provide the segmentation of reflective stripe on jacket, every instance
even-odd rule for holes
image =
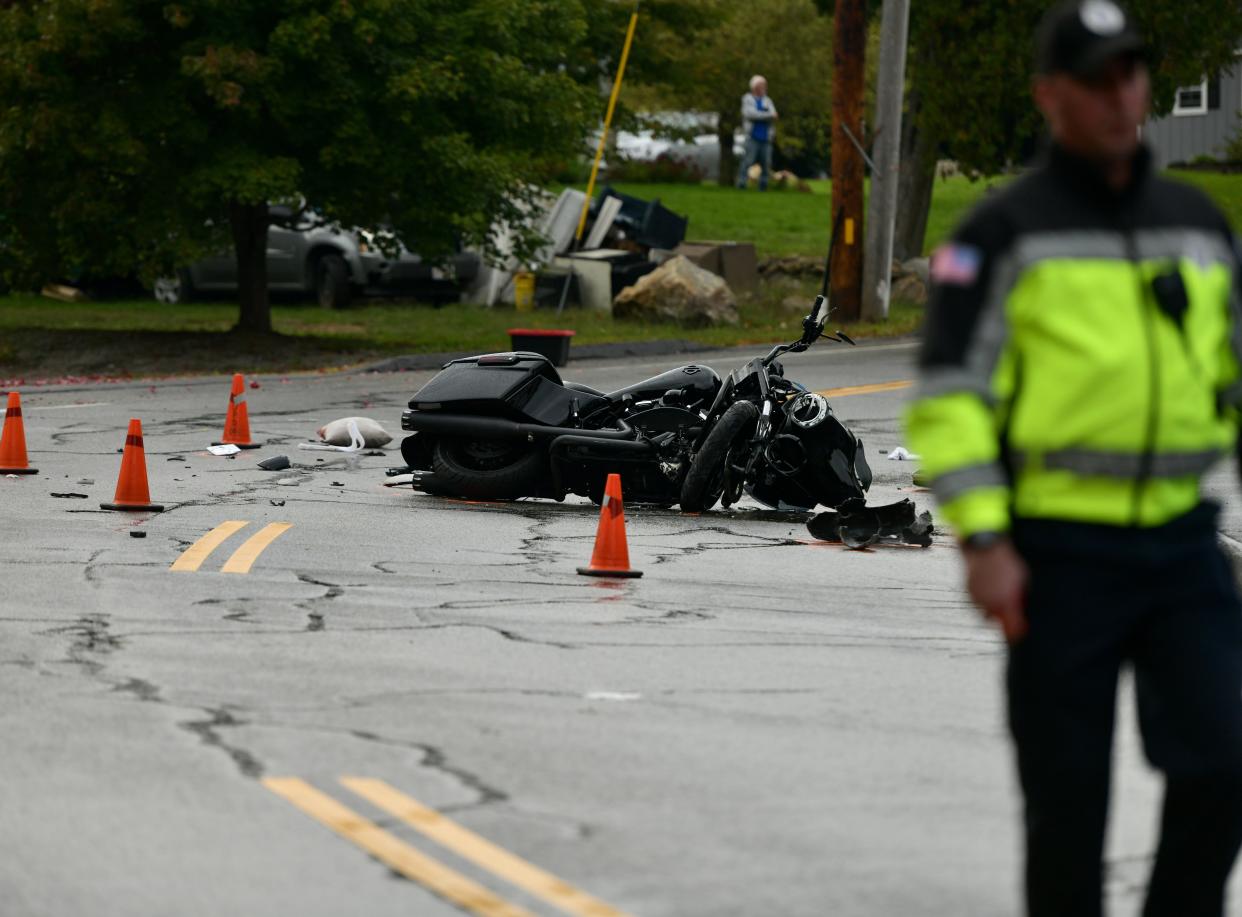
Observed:
[[[960,535],[1008,528],[1011,516],[1136,526],[1157,526],[1188,511],[1199,501],[1199,476],[1236,440],[1242,329],[1237,248],[1225,220],[1203,196],[1188,187],[1152,176],[1145,149],[1136,159],[1134,181],[1123,193],[1112,192],[1090,165],[1054,148],[1047,162],[986,202],[932,260],[933,291],[921,364],[920,387],[907,415],[910,445],[922,458],[945,517]]]

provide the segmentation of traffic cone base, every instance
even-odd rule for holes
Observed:
[[[608,476],[603,500],[601,506],[600,518],[592,556],[589,566],[576,568],[580,575],[604,577],[637,578],[642,576],[642,572],[630,568],[626,539],[620,475],[613,473]]]
[[[99,503],[100,507],[105,510],[124,511],[137,511],[160,512],[165,510],[164,505],[152,504],[107,503]]]
[[[613,570],[600,568],[586,567],[580,567],[576,569],[580,575],[603,577],[632,578],[639,578],[643,575],[642,571],[634,570]]]
[[[38,470],[29,465],[27,454],[19,392],[10,392],[8,396],[3,429],[0,433],[0,474],[36,474]]]
[[[246,399],[244,376],[238,373],[233,376],[232,385],[223,433],[220,440],[212,443],[212,445],[235,445],[242,449],[258,449],[264,444],[251,440]]]
[[[130,419],[116,490],[113,503],[100,503],[101,508],[106,510],[162,512],[165,506],[151,503],[146,471],[145,455],[141,423],[138,419]]]

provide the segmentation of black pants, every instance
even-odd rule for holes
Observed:
[[[1134,666],[1143,747],[1150,762],[1167,776],[1160,842],[1149,886],[1144,917],[1222,915],[1225,884],[1242,840],[1242,611],[1231,570],[1215,539],[1215,508],[1205,505],[1165,526],[1146,530],[1039,521],[1016,522],[1013,539],[1032,569],[1028,635],[1010,650],[1008,677],[1010,719],[1025,802],[1027,901],[1031,917],[1084,917],[1102,914],[1102,859],[1108,803],[1116,689],[1122,664]]]

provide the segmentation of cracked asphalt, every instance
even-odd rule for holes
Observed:
[[[341,786],[342,776],[375,777],[619,910],[643,917],[730,917],[1016,913],[1019,878],[1018,802],[1002,715],[1002,645],[965,604],[952,542],[942,535],[931,549],[888,547],[859,553],[810,541],[801,518],[749,507],[697,516],[628,505],[628,550],[643,579],[612,582],[575,575],[590,556],[598,510],[582,501],[469,504],[382,486],[399,452],[351,459],[296,448],[328,419],[373,416],[398,436],[400,409],[430,372],[263,377],[247,392],[253,434],[265,447],[227,459],[205,453],[222,428],[228,377],[26,388],[22,393],[28,448],[40,475],[0,479],[0,731],[0,910],[5,915],[449,915],[461,912],[265,789],[264,778],[297,776],[403,840],[534,913],[554,913],[548,905],[449,853]],[[1108,878],[1114,914],[1136,913],[1152,851],[1160,787],[1142,763],[1129,699],[1123,701]],[[825,345],[785,360],[788,376],[819,389],[912,379],[913,344],[893,342],[850,349]],[[840,397],[833,405],[867,444],[877,503],[912,495],[911,466],[878,454],[901,443],[898,418],[906,390]],[[142,419],[152,498],[168,511],[125,516],[96,509],[112,497],[128,418]],[[574,363],[562,374],[607,390],[683,361],[659,358]],[[248,537],[273,521],[293,524],[243,575],[220,573],[224,560]],[[195,573],[168,567],[206,532],[228,520],[246,521]],[[1228,470],[1212,483],[1226,497],[1225,535],[1242,539],[1242,514]],[[693,357],[726,373],[751,349]],[[254,463],[284,452],[295,466],[267,473]]]

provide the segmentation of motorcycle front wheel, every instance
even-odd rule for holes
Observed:
[[[475,439],[460,437],[440,437],[435,444],[432,453],[432,467],[438,481],[444,488],[467,498],[484,499],[509,499],[531,495],[544,470],[545,460],[542,452],[524,441]]]
[[[725,492],[730,453],[736,444],[743,443],[750,437],[759,417],[759,410],[752,402],[740,401],[730,406],[712,429],[693,460],[682,486],[680,504],[683,511],[698,512],[712,508]],[[734,502],[742,482],[732,482],[730,504]]]

